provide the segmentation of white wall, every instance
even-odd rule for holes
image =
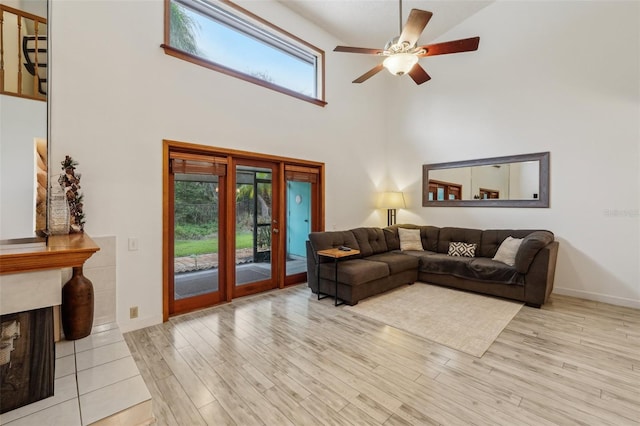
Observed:
[[[410,81],[397,80],[393,105],[403,111],[393,132],[400,135],[389,155],[390,175],[399,188],[406,191],[410,210],[399,210],[397,221],[484,228],[544,228],[554,231],[560,244],[555,286],[555,292],[596,300],[640,307],[639,193],[640,89],[640,2],[506,2],[498,1],[482,10],[442,37],[442,41],[479,35],[481,39],[478,52],[427,58],[421,61],[433,79],[420,88],[412,86]],[[551,207],[546,209],[460,208],[420,208],[420,168],[422,164],[529,153],[551,151]]]
[[[163,41],[163,1],[84,1],[54,0],[51,9],[52,118],[51,164],[56,164],[67,154],[80,162],[77,171],[82,173],[82,189],[85,196],[86,230],[89,235],[112,235],[116,237],[117,321],[123,331],[162,321],[162,139],[168,139],[326,162],[326,229],[384,224],[382,212],[374,210],[375,195],[385,175],[384,142],[384,79],[373,79],[365,85],[352,85],[351,80],[373,66],[366,58],[340,58],[331,50],[338,42],[318,28],[293,14],[274,1],[240,3],[247,8],[326,51],[326,80],[328,105],[323,108],[165,55],[160,45]],[[139,238],[139,251],[127,251],[128,237]],[[129,306],[139,306],[139,320],[128,320]]]
[[[47,138],[46,102],[4,95],[0,95],[0,162],[0,182],[2,182],[2,191],[0,191],[0,239],[22,238],[34,235],[35,225],[36,152],[34,138]]]

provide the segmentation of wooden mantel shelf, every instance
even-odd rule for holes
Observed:
[[[87,259],[100,249],[90,237],[84,233],[61,235],[49,236],[47,247],[37,248],[27,248],[5,249],[0,252],[0,274],[27,272],[40,270],[55,269],[71,267],[81,267]]]

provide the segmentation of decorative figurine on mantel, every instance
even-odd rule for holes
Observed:
[[[65,192],[70,211],[70,233],[80,233],[84,232],[84,222],[85,224],[83,209],[83,195],[79,194],[80,186],[80,182],[81,174],[75,172],[75,167],[79,163],[67,155],[61,163],[64,174],[60,174],[59,181]]]

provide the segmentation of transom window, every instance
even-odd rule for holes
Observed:
[[[167,54],[282,92],[324,106],[324,52],[319,49],[228,1],[202,0],[166,0],[167,11],[164,49]]]

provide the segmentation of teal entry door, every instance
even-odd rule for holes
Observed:
[[[286,249],[286,275],[288,276],[306,272],[306,241],[311,230],[312,183],[308,182],[287,181],[287,185],[286,204],[287,208]]]

